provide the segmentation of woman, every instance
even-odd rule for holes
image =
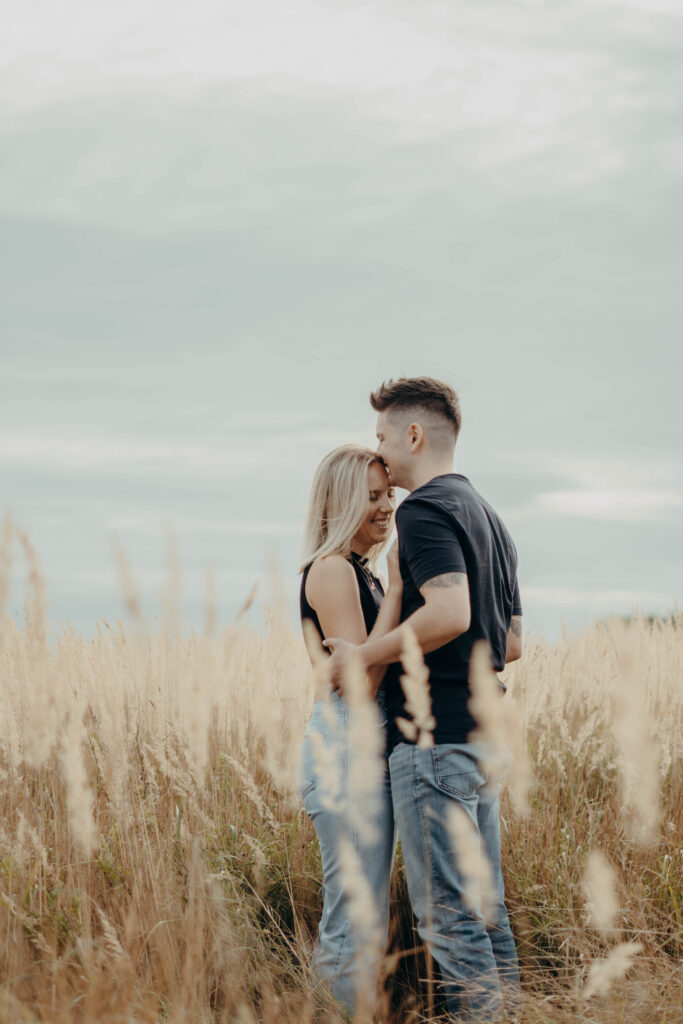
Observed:
[[[349,746],[350,713],[343,698],[318,680],[311,720],[304,735],[300,773],[300,794],[315,828],[320,845],[323,874],[323,909],[313,959],[313,972],[328,984],[334,996],[352,1012],[358,999],[373,1000],[378,957],[353,947],[360,934],[348,909],[352,898],[343,861],[345,844],[352,843],[355,861],[375,898],[374,916],[385,945],[389,910],[389,882],[395,844],[392,801],[386,764],[376,801],[356,801],[348,778],[360,753]],[[383,635],[399,623],[402,587],[396,550],[390,552],[388,593],[374,573],[376,560],[393,531],[394,496],[385,467],[375,453],[360,445],[344,445],[327,454],[317,469],[312,488],[304,546],[304,562],[300,596],[301,620],[314,663],[322,658],[321,640],[330,635],[359,644],[370,635]],[[368,675],[369,694],[375,697],[381,725],[386,725],[384,696],[381,686],[384,668],[375,668]]]

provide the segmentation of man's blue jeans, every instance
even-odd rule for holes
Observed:
[[[350,760],[355,756],[348,739],[349,712],[342,698],[335,693],[325,715],[324,701],[317,701],[304,735],[299,768],[299,789],[305,809],[314,824],[320,847],[323,878],[323,908],[311,968],[318,979],[327,983],[334,996],[353,1014],[359,997],[374,1002],[376,979],[388,932],[390,878],[395,845],[393,811],[388,769],[386,764],[381,789],[374,806],[375,841],[368,842],[358,824],[358,815],[367,816],[368,808],[356,806],[348,784]],[[379,940],[372,956],[366,948],[357,949],[359,934],[350,918],[348,893],[345,886],[340,851],[341,839],[351,843],[374,900],[374,913],[378,922]],[[315,743],[311,735],[314,731],[319,734],[327,750],[333,754],[334,779],[326,781],[317,762]],[[385,724],[386,720],[380,696],[378,723]]]
[[[439,967],[449,1011],[465,1021],[495,1021],[501,1014],[504,994],[513,1006],[519,990],[518,960],[505,904],[500,858],[499,787],[487,787],[481,764],[482,747],[478,744],[440,744],[426,750],[400,742],[391,753],[389,763],[395,819],[401,842],[408,890],[419,933]],[[494,885],[492,923],[486,924],[482,915],[470,909],[464,900],[465,886],[448,825],[449,806],[457,802],[477,828],[491,866]]]

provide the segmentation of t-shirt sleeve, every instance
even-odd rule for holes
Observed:
[[[519,583],[518,579],[516,577],[515,580],[513,595],[512,614],[514,616],[523,616]]]
[[[433,502],[407,499],[397,510],[397,525],[399,536],[400,553],[418,589],[427,581],[437,576],[451,572],[466,573],[466,563],[452,517]]]

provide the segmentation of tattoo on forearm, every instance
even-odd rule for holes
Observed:
[[[512,617],[510,628],[514,636],[518,638],[522,636],[522,622],[521,618],[517,617]]]
[[[437,576],[430,579],[423,584],[424,587],[439,588],[446,588],[456,586],[461,586],[465,584],[468,576],[464,573],[453,573],[448,573]]]

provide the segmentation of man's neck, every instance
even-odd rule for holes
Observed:
[[[451,460],[443,460],[441,461],[435,461],[416,468],[411,476],[408,489],[411,492],[424,485],[436,477],[455,472]]]

